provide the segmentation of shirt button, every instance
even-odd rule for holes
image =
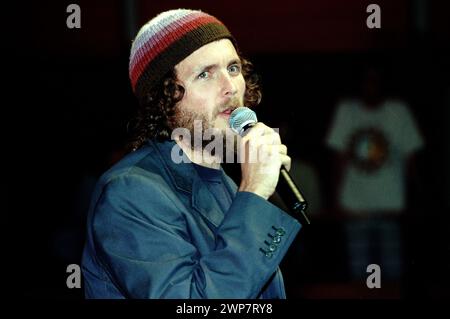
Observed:
[[[285,234],[285,230],[281,227],[276,230],[276,235],[281,236],[283,236]]]
[[[269,247],[269,251],[273,252],[274,251],[277,249],[277,245],[273,244],[272,243]]]
[[[281,241],[281,237],[280,236],[277,236],[273,237],[273,238],[272,242],[277,244],[278,243],[282,242]]]
[[[271,257],[272,259],[273,253],[269,251],[265,253],[265,256],[270,259]]]

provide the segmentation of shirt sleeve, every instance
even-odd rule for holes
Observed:
[[[351,122],[349,108],[350,105],[344,101],[339,103],[336,110],[329,132],[326,138],[326,144],[332,149],[339,151],[343,151],[346,147],[347,139],[350,128]]]
[[[391,116],[395,116],[396,118],[398,130],[397,143],[399,148],[404,155],[408,155],[422,148],[424,144],[424,141],[416,122],[411,112],[407,106],[403,103],[398,102],[394,111],[395,113]]]

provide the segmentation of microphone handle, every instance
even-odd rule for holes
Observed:
[[[291,211],[299,214],[299,219],[302,225],[309,225],[310,221],[306,214],[307,203],[300,192],[297,186],[289,174],[283,164],[280,170],[280,174],[279,181],[277,185],[277,191],[280,195],[282,199]]]

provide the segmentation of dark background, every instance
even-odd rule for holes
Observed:
[[[253,62],[262,79],[263,101],[258,110],[259,119],[276,127],[287,124],[292,134],[286,141],[292,156],[312,165],[319,174],[322,208],[312,216],[315,226],[300,233],[282,264],[288,298],[447,298],[450,273],[449,255],[450,171],[450,67],[449,63],[450,23],[450,6],[444,1],[341,1],[335,0],[299,1],[289,0],[267,1],[136,1],[73,1],[81,7],[81,29],[68,29],[66,25],[68,1],[35,2],[5,10],[7,17],[7,35],[2,46],[12,59],[4,59],[8,85],[3,87],[12,98],[5,103],[4,132],[6,165],[3,181],[6,206],[5,245],[12,269],[5,278],[17,291],[18,296],[33,298],[83,298],[83,290],[66,288],[66,266],[72,263],[79,264],[84,237],[85,217],[91,189],[99,175],[123,155],[123,148],[128,136],[126,124],[137,106],[128,81],[128,60],[131,41],[140,26],[161,11],[181,7],[203,10],[221,19],[235,36],[245,56]],[[406,246],[404,277],[398,286],[368,290],[364,283],[350,282],[346,269],[347,261],[342,230],[342,219],[336,215],[332,197],[334,185],[332,155],[325,145],[325,139],[338,99],[356,94],[361,69],[372,61],[386,69],[385,85],[390,96],[400,97],[409,104],[425,140],[425,147],[417,156],[417,174],[408,183],[408,204],[403,223]],[[368,3],[377,3],[381,8],[381,29],[369,29],[366,25]]]

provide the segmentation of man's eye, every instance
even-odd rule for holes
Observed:
[[[209,72],[205,71],[201,73],[196,77],[199,79],[204,79],[208,78],[208,73]]]
[[[234,64],[230,66],[229,65],[229,69],[228,67],[230,73],[240,73],[241,68],[240,67],[238,64]]]

